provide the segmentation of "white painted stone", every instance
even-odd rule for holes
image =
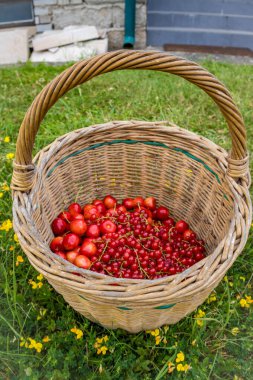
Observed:
[[[57,0],[33,0],[34,7],[38,6],[51,5],[55,5],[57,4]]]
[[[37,32],[39,33],[47,31],[51,31],[52,29],[52,25],[51,23],[49,24],[39,24],[35,27],[37,27]],[[34,42],[34,39],[33,40]]]
[[[39,18],[40,24],[44,24],[51,23],[51,16],[49,15],[42,15],[44,16],[39,16]]]
[[[43,34],[41,35],[37,35],[33,40],[33,47],[35,51],[40,51],[47,50],[51,48],[65,45],[81,41],[85,41],[98,38],[99,36],[97,30],[94,26],[79,26],[70,29],[60,30],[55,30],[50,33]]]
[[[70,4],[82,4],[83,1],[81,0],[70,0]]]
[[[56,29],[61,29],[71,24],[80,25],[94,25],[100,28],[111,28],[113,25],[113,6],[108,4],[102,5],[87,6],[85,3],[83,5],[79,5],[66,7],[62,8],[57,7],[52,10],[53,14],[53,23]]]
[[[26,62],[29,57],[28,36],[28,32],[24,29],[20,29],[16,28],[11,30],[5,31],[0,31],[0,64],[12,64],[20,62]]]
[[[40,16],[47,15],[51,12],[50,11],[48,7],[40,7],[36,6],[35,8],[34,6],[34,12],[35,16]]]
[[[88,58],[95,55],[105,53],[108,49],[108,40],[106,37],[105,39],[97,40],[90,41],[73,44],[57,48],[53,48],[49,51],[37,52],[34,51],[31,56],[31,62],[65,62],[78,61],[82,59]]]

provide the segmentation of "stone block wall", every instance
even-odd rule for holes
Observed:
[[[33,0],[34,6],[35,21],[38,32],[54,29],[61,29],[69,25],[94,25],[99,29],[103,29],[107,30],[109,41],[109,49],[118,49],[122,48],[124,37],[124,6],[125,2],[122,0],[118,1],[114,0]],[[136,28],[135,32],[136,38],[135,48],[140,49],[146,47],[146,16],[147,12],[146,7],[146,0],[137,0],[136,9]]]

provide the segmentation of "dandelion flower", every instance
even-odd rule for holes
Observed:
[[[9,153],[7,154],[6,155],[6,159],[8,160],[12,160],[14,157],[14,153]]]
[[[6,136],[3,141],[6,143],[9,143],[10,141],[10,137],[8,136]]]

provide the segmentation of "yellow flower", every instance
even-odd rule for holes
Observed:
[[[203,318],[205,316],[205,312],[200,309],[199,309],[196,315],[195,316],[196,320],[197,319],[196,321],[199,326],[203,326],[203,320],[202,320],[198,318]]]
[[[167,325],[165,325],[163,326],[165,333],[169,330],[169,326]]]
[[[5,220],[2,224],[1,223],[0,230],[3,230],[7,232],[11,229],[12,229],[12,221],[9,219]]]
[[[211,293],[209,297],[208,298],[207,303],[210,304],[211,302],[215,302],[217,299],[215,293]]]
[[[107,342],[109,339],[107,335],[102,338],[104,342]]]
[[[177,354],[176,361],[178,363],[185,360],[185,357],[183,352],[181,351]]]
[[[155,337],[155,344],[158,345],[160,344],[161,340],[161,339],[160,335],[159,335]]]
[[[82,330],[78,329],[75,327],[70,330],[70,331],[76,334],[76,339],[78,339],[82,338],[83,334]]]
[[[30,279],[29,281],[28,281],[31,286],[32,284],[32,289],[37,289],[37,283],[34,281]]]
[[[5,155],[7,156],[6,157],[8,160],[12,160],[14,157],[14,153],[9,153]]]
[[[227,282],[228,282],[228,278],[226,274],[224,277],[224,281]]]
[[[253,303],[253,299],[252,301],[251,296],[246,296],[246,300],[249,304]]]
[[[10,141],[10,137],[8,136],[7,135],[4,139],[5,144],[6,143],[9,143]]]
[[[1,186],[2,191],[9,191],[10,189],[10,188],[6,182],[2,185],[2,188]]]
[[[246,280],[244,276],[240,276],[239,279],[241,279],[244,283],[245,281]]]
[[[1,192],[0,193],[0,198],[2,198],[4,194]]]
[[[101,352],[104,356],[105,355],[108,349],[106,346],[101,346],[103,347],[99,348],[98,347],[97,354],[101,354]]]
[[[174,363],[170,362],[167,363],[168,367],[168,373],[172,373],[175,369],[175,367]]]
[[[184,372],[188,371],[191,367],[187,364],[184,365],[181,363],[177,365],[177,371],[184,371]]]
[[[16,232],[13,237],[14,240],[17,244],[19,242]]]
[[[38,282],[37,285],[38,288],[40,288],[44,285],[43,284],[42,282]]]
[[[9,251],[14,251],[15,248],[12,244],[9,248]]]
[[[36,351],[40,353],[42,349],[43,345],[40,343],[36,343],[35,346]]]
[[[22,256],[18,255],[17,258],[16,262],[16,266],[20,265],[19,264],[24,262],[24,260]]]
[[[41,340],[45,343],[47,343],[48,342],[52,340],[48,337],[50,336],[46,336]]]
[[[240,331],[238,327],[234,327],[235,328],[232,328],[231,332],[235,337]]]
[[[157,336],[159,335],[159,329],[158,328],[154,330],[151,330],[151,335],[156,337]]]
[[[196,339],[195,339],[191,342],[192,346],[194,346],[196,345]]]
[[[250,306],[251,303],[252,305],[253,301],[251,298],[251,296],[247,296],[246,294],[245,298],[242,298],[239,302],[241,307],[245,308],[249,308]]]
[[[20,345],[21,347],[25,345],[25,340],[22,336],[20,339]]]
[[[40,282],[44,277],[42,274],[39,274],[37,277],[37,278]]]

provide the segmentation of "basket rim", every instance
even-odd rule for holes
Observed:
[[[220,254],[224,246],[226,238],[233,235],[236,224],[241,224],[241,214],[237,213],[230,223],[230,227],[224,238],[220,248],[216,250],[200,262],[195,264],[186,270],[173,276],[167,276],[160,279],[151,280],[145,279],[140,280],[121,279],[82,269],[72,266],[66,272],[66,261],[53,254],[47,245],[42,240],[38,242],[38,236],[35,238],[45,253],[50,256],[55,266],[60,273],[57,278],[61,277],[61,273],[65,274],[74,271],[87,276],[81,283],[89,284],[89,278],[94,282],[97,278],[101,284],[114,281],[115,282],[131,286],[164,283],[169,280],[179,282],[184,280],[204,271],[201,267],[210,266]],[[182,133],[186,136],[188,136],[191,141],[194,136],[194,143],[198,143],[203,147],[204,142],[208,145],[211,143],[217,153],[218,156],[222,158],[222,170],[226,171],[227,166],[226,161],[228,154],[225,150],[206,138],[199,136],[195,133],[178,127],[174,124],[167,122],[165,123],[172,127],[164,126],[164,122],[158,123],[154,122],[136,121],[116,121],[107,123],[100,124],[80,129],[66,134],[60,137],[37,153],[34,160],[37,165],[37,175],[39,175],[39,169],[43,168],[48,160],[53,155],[55,145],[63,146],[65,142],[73,141],[81,135],[97,132],[111,127],[115,127],[119,126],[125,128],[130,125],[136,128],[136,125],[147,128],[147,127],[156,129],[159,126],[162,130],[168,133]],[[36,184],[29,194],[16,192],[13,193],[14,200],[13,205],[14,228],[21,242],[25,245],[22,236],[19,232],[16,216],[16,211],[18,200],[23,197],[27,205],[29,203],[36,191],[38,184]],[[234,180],[227,175],[226,179],[235,191],[238,186]],[[74,281],[70,280],[71,284],[75,282],[80,284],[80,277],[76,275]],[[242,238],[240,246],[244,245],[247,237],[247,232]],[[237,256],[227,259],[231,265]],[[42,267],[40,269],[46,278],[48,273]],[[248,217],[245,224],[246,231],[250,222]],[[39,267],[38,263],[31,260],[34,267]],[[26,212],[26,217],[29,217],[29,213]],[[235,196],[234,206],[237,200]],[[249,197],[248,192],[245,197]],[[73,264],[68,263],[69,266]]]

